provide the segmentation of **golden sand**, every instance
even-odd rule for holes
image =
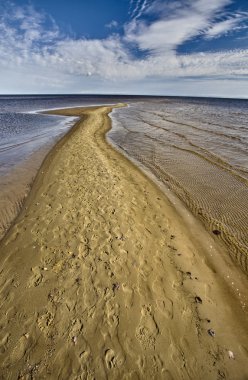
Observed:
[[[247,285],[244,278],[224,259],[211,237],[211,254],[198,232],[185,224],[164,193],[138,169],[105,141],[105,135],[110,127],[109,114],[111,107],[97,107],[90,109],[76,109],[56,111],[61,114],[81,116],[80,120],[69,134],[61,140],[47,157],[40,170],[30,194],[17,220],[1,243],[0,273],[0,300],[1,304],[0,325],[0,379],[132,379],[244,379],[248,377],[248,344],[245,305],[236,296],[218,268],[229,265],[227,273],[239,279],[239,294],[243,294]]]

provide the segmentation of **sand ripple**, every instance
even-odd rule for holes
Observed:
[[[131,157],[145,166],[162,182],[172,189],[185,203],[205,224],[209,231],[219,231],[217,239],[224,241],[227,245],[231,256],[242,268],[247,274],[248,270],[248,176],[247,153],[248,146],[247,135],[248,131],[245,125],[235,129],[232,125],[224,125],[230,115],[223,115],[223,122],[219,114],[211,115],[214,109],[213,107],[206,111],[204,107],[200,110],[205,112],[200,119],[200,111],[195,108],[190,120],[186,106],[172,105],[170,103],[153,101],[148,103],[133,105],[129,108],[116,111],[113,116],[114,120],[114,127],[109,135],[110,139]],[[212,122],[215,116],[219,124]],[[185,121],[182,120],[185,115]]]

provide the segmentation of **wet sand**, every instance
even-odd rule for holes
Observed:
[[[220,241],[228,248],[228,253],[232,258],[235,265],[239,265],[246,274],[248,273],[248,160],[247,156],[248,146],[248,132],[245,102],[238,105],[232,102],[224,103],[218,100],[206,103],[197,101],[173,101],[166,98],[162,101],[132,104],[127,108],[116,109],[111,116],[113,120],[113,126],[108,135],[113,143],[125,151],[127,155],[137,163],[142,165],[182,200],[186,206],[205,226],[210,233],[217,233]]]
[[[24,200],[29,192],[35,177],[45,157],[52,148],[62,137],[76,122],[76,118],[67,118],[60,116],[50,115],[47,119],[47,115],[35,114],[37,115],[16,113],[6,113],[11,118],[8,122],[8,117],[1,119],[1,112],[0,119],[1,129],[9,131],[0,135],[0,240],[1,240],[20,211]],[[9,128],[13,122],[13,129]],[[4,123],[7,122],[7,127]],[[26,135],[25,132],[25,125],[26,127]],[[20,117],[20,124],[18,121]],[[13,139],[12,133],[15,137]]]
[[[54,148],[43,163],[21,213],[0,244],[0,299],[1,303],[0,326],[0,379],[188,379],[244,379],[248,377],[248,345],[246,299],[247,277],[231,264],[230,259],[217,244],[215,237],[210,237],[200,224],[186,224],[163,192],[129,161],[105,142],[105,135],[111,126],[108,116],[111,107],[96,107],[89,109],[58,110],[58,114],[80,116],[81,120]]]

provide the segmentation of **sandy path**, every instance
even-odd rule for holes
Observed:
[[[92,111],[79,109],[60,111],[69,114],[84,114],[83,118],[69,135],[61,141],[47,158],[39,173],[31,193],[20,216],[1,244],[0,277],[1,303],[0,326],[0,379],[126,379],[248,379],[248,341],[246,327],[247,318],[240,305],[192,237],[162,192],[127,160],[105,142],[104,135],[109,128],[108,107],[101,107]],[[234,353],[235,359],[229,359],[229,349]],[[208,332],[212,328],[216,334],[213,338]]]

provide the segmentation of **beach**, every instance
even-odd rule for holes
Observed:
[[[200,223],[187,224],[163,191],[139,169],[106,141],[105,136],[111,127],[109,116],[112,106],[66,109],[51,112],[52,114],[81,117],[72,130],[56,144],[43,163],[19,215],[0,245],[1,290],[0,339],[0,379],[224,379],[248,379],[247,361],[248,357],[247,310],[247,276],[232,264],[231,257],[225,253],[225,247],[218,243],[218,236],[211,236]]]

